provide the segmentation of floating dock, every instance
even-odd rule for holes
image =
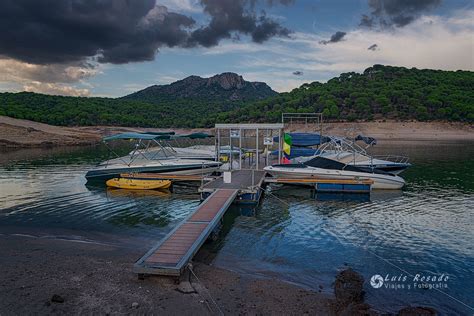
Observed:
[[[373,180],[369,179],[334,179],[316,178],[315,177],[311,178],[265,178],[265,182],[272,183],[292,184],[309,185],[314,186],[315,190],[319,192],[329,192],[366,193],[370,193]]]
[[[258,203],[262,193],[262,184],[264,186],[265,172],[254,170],[237,170],[230,173],[231,182],[224,181],[224,177],[214,178],[199,188],[203,201],[194,212],[184,219],[181,223],[134,264],[133,271],[141,275],[152,274],[157,275],[180,276],[186,266],[210,235],[216,228],[226,211],[233,202]],[[148,175],[149,178],[176,179],[174,175],[155,175]],[[186,177],[177,177],[182,181]]]
[[[187,264],[197,252],[218,224],[226,211],[238,194],[238,189],[231,189],[223,188],[217,189],[203,202],[198,207],[193,213],[189,215],[186,219],[134,264],[133,271],[141,275],[148,274],[176,276],[180,276]]]
[[[203,202],[174,229],[134,264],[133,270],[140,275],[157,275],[180,276],[190,261],[216,228],[230,205],[234,202],[249,204],[257,204],[262,196],[262,188],[266,182],[277,183],[302,184],[315,186],[316,191],[325,192],[354,192],[361,193],[370,192],[372,180],[360,179],[342,180],[313,178],[301,179],[265,178],[266,172],[259,170],[244,169],[233,171],[223,177],[213,178],[207,183],[202,185],[199,189]],[[152,175],[141,174],[140,178],[166,179],[173,180],[191,181],[191,179],[202,180],[200,176]]]
[[[120,177],[125,178],[141,179],[152,180],[169,180],[175,182],[180,182],[207,181],[211,181],[219,177],[204,175],[181,175],[161,173],[139,173],[135,174],[125,173],[120,175]]]
[[[264,184],[265,176],[266,172],[261,170],[245,169],[240,170],[231,171],[230,180],[229,184],[224,181],[225,176],[217,178],[203,185],[198,189],[201,194],[201,199],[204,200],[216,190],[221,189],[225,189],[238,190],[238,195],[235,202],[239,203],[256,204],[258,203],[262,194],[262,188]]]

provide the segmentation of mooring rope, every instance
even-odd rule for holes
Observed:
[[[201,281],[194,272],[192,266],[192,264],[188,264],[188,268],[191,273],[201,285],[205,290],[213,304],[215,305],[221,315],[225,315],[224,313],[212,296],[210,292]]]

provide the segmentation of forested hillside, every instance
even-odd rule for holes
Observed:
[[[215,113],[229,111],[240,104],[235,102],[219,103],[212,103],[200,100],[179,99],[158,105],[144,102],[109,98],[70,97],[46,95],[26,92],[19,93],[0,93],[0,114],[21,119],[26,119],[54,125],[66,126],[107,125],[145,127],[194,127],[213,126]]]
[[[432,120],[474,121],[474,72],[462,71],[420,70],[378,65],[374,65],[360,74],[353,72],[345,73],[324,83],[315,82],[306,84],[288,93],[282,93],[275,97],[250,104],[229,113],[221,113],[217,119],[225,121],[275,121],[280,118],[282,112],[323,112],[326,119],[343,120],[400,119]]]
[[[0,115],[32,120],[55,125],[112,125],[154,127],[198,127],[211,126],[216,122],[230,122],[261,121],[274,122],[279,121],[282,112],[323,112],[326,119],[345,120],[397,119],[406,120],[444,120],[474,122],[474,72],[464,71],[456,71],[422,70],[376,65],[367,69],[361,74],[352,72],[343,74],[324,83],[315,82],[306,84],[288,93],[284,93],[259,101],[246,101],[191,97],[170,98],[154,104],[142,101],[121,99],[52,96],[33,93],[0,93]]]

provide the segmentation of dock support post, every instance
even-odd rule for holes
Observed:
[[[239,129],[239,170],[243,169],[242,168],[242,129]]]
[[[230,150],[229,157],[229,161],[230,165],[229,166],[229,170],[232,170],[233,158],[233,154],[232,137],[232,131],[230,128],[229,133],[229,146]]]
[[[217,132],[216,147],[216,151],[217,155],[216,160],[218,163],[220,160],[220,142],[221,144],[220,135],[220,130],[218,127]]]
[[[260,129],[256,128],[256,170],[259,170],[259,130]]]
[[[283,130],[279,129],[279,133],[278,135],[279,139],[278,146],[278,164],[281,164],[282,152],[281,153],[282,149],[282,131]]]

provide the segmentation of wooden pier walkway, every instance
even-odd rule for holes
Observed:
[[[194,212],[187,217],[187,218],[141,258],[134,264],[134,272],[141,274],[151,274],[175,276],[179,276],[186,266],[203,244],[217,225],[227,209],[236,197],[238,193],[238,189],[216,189],[207,199],[202,202]]]

